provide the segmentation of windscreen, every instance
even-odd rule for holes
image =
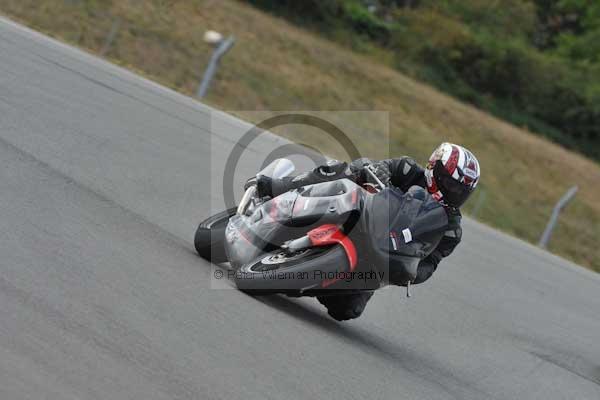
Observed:
[[[260,171],[257,175],[261,175],[269,177],[273,179],[280,179],[284,177],[289,176],[295,169],[294,163],[290,160],[285,158],[280,158],[274,160],[268,165]]]

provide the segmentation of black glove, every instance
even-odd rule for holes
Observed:
[[[355,182],[360,185],[367,183],[376,183],[371,175],[365,169],[366,165],[370,166],[371,170],[384,185],[389,185],[391,177],[391,174],[389,168],[385,163],[378,161],[374,161],[367,158],[363,158],[353,161],[350,165],[350,169],[355,177]]]
[[[370,165],[371,170],[380,181],[386,186],[388,186],[390,182],[390,173],[389,169],[387,165],[381,162],[376,162]],[[375,183],[373,178],[368,172],[363,170],[363,173],[366,174],[366,182]]]
[[[272,180],[271,178],[264,175],[258,175],[255,180],[256,182],[258,196],[262,198],[263,197],[270,196],[268,197],[273,197],[272,186]]]
[[[349,164],[335,160],[330,161],[306,173],[293,177],[285,177],[281,179],[273,179],[263,175],[260,175],[255,178],[249,180],[246,185],[252,184],[256,184],[259,197],[264,197],[266,196],[273,197],[290,190],[303,186],[338,179],[345,176]]]

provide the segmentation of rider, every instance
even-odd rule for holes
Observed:
[[[274,179],[259,175],[256,182],[259,195],[273,197],[292,189],[311,184],[345,178],[362,185],[369,182],[364,166],[370,165],[371,169],[384,184],[390,184],[405,192],[412,186],[416,185],[427,189],[433,198],[443,205],[448,217],[448,227],[441,241],[434,251],[420,262],[416,279],[411,283],[418,284],[429,279],[437,267],[442,258],[449,256],[461,240],[462,235],[460,206],[465,202],[477,185],[480,175],[479,162],[470,151],[459,145],[443,142],[432,154],[425,169],[408,156],[376,161],[363,158],[353,161],[350,165],[334,160],[298,176]],[[360,292],[355,294],[348,294],[318,297],[319,301],[327,307],[330,315],[336,319],[341,320],[356,318],[362,313],[373,292]],[[392,282],[391,283],[405,286],[406,282]]]

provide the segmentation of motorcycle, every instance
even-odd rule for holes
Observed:
[[[232,278],[238,289],[255,294],[283,293],[289,296],[324,296],[375,290],[391,283],[405,286],[410,297],[410,284],[416,277],[419,262],[434,250],[444,234],[448,222],[446,210],[421,187],[413,186],[405,193],[396,188],[384,185],[368,164],[364,171],[370,178],[368,183],[360,186],[347,178],[310,185],[289,191],[273,198],[259,196],[255,185],[249,185],[237,207],[217,214],[200,223],[195,235],[195,247],[200,256],[214,263],[230,262]],[[276,159],[256,175],[277,179],[291,175],[295,168],[289,159]]]

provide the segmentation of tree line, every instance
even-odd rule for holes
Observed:
[[[246,0],[251,3],[361,51],[368,51],[374,47],[388,50],[396,68],[509,121],[546,135],[553,140],[600,160],[600,0],[293,0]]]

